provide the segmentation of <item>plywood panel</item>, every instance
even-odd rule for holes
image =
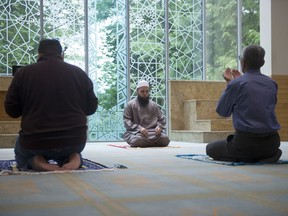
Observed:
[[[188,100],[203,99],[219,99],[222,92],[226,86],[226,82],[220,82],[198,81],[178,81],[173,80],[169,82],[170,93],[170,97],[169,122],[169,126],[170,130],[182,130],[185,128],[184,109],[184,101]],[[288,76],[281,75],[275,76],[275,75],[271,77],[277,82],[278,86],[278,102],[276,108],[276,113],[278,120],[281,125],[281,130],[279,131],[282,141],[288,141],[288,80]]]
[[[280,133],[281,141],[288,141],[288,75],[274,75],[273,74],[272,79],[276,81],[278,85],[278,96],[277,94],[278,102],[276,108],[276,114],[279,122],[281,126],[281,128],[279,132]]]

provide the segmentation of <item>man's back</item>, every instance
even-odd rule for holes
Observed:
[[[79,169],[83,163],[81,152],[85,148],[87,137],[86,115],[91,115],[96,111],[98,104],[98,100],[93,90],[93,84],[84,71],[77,67],[63,62],[64,52],[59,41],[55,39],[44,39],[40,41],[38,48],[38,62],[34,64],[21,68],[15,75],[8,90],[4,104],[7,114],[12,117],[16,118],[22,116],[19,136],[16,140],[14,149],[16,162],[19,169],[26,170],[46,171],[73,170]],[[55,162],[50,163],[51,159]]]
[[[93,91],[93,84],[84,71],[77,67],[63,62],[60,56],[46,56],[39,59],[37,63],[24,67],[16,73],[11,85],[12,87],[10,94],[18,94],[20,99],[18,105],[16,100],[8,99],[6,105],[7,113],[15,117],[22,116],[20,136],[21,142],[24,146],[33,143],[41,142],[45,138],[54,139],[75,138],[75,136],[81,136],[86,133],[87,128],[86,123],[87,121],[86,116],[95,112],[97,105]]]
[[[227,88],[224,93],[221,97],[217,109],[218,113],[224,116],[229,116],[233,112],[233,123],[235,129],[241,131],[245,131],[253,133],[263,133],[275,131],[279,130],[279,125],[276,118],[275,109],[274,111],[277,101],[277,84],[270,78],[260,73],[260,71],[255,70],[251,70],[246,72],[243,76],[239,77],[228,84]],[[224,101],[226,102],[224,106]]]
[[[243,49],[243,54],[239,58],[244,76],[240,72],[234,69],[227,68],[223,73],[223,77],[228,84],[221,96],[218,103],[216,110],[221,116],[227,117],[232,114],[235,133],[229,135],[224,139],[207,143],[206,150],[207,155],[215,160],[232,161],[240,161],[252,163],[259,162],[277,162],[281,156],[282,152],[279,148],[280,144],[280,137],[278,133],[280,126],[276,119],[275,108],[277,101],[277,84],[268,76],[261,74],[260,68],[265,64],[265,51],[260,45],[249,45]]]

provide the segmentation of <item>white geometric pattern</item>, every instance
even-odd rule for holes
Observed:
[[[164,113],[167,108],[166,99],[167,91],[166,78],[171,79],[202,79],[203,65],[203,41],[202,0],[180,0],[176,1],[160,0],[115,0],[115,8],[110,8],[113,13],[111,18],[116,25],[116,43],[117,105],[107,110],[100,106],[96,113],[89,117],[89,127],[88,140],[93,141],[108,141],[120,140],[124,131],[123,118],[123,111],[126,104],[130,99],[136,96],[136,84],[141,79],[147,80],[151,87],[151,97],[161,108]],[[55,0],[43,0],[43,10],[40,7],[39,0],[1,0],[0,5],[0,44],[4,47],[0,51],[0,69],[2,75],[11,75],[12,65],[25,65],[35,62],[37,57],[37,46],[40,38],[58,38],[64,46],[68,47],[65,56],[65,61],[75,64],[87,71],[95,86],[95,92],[99,91],[98,81],[103,75],[99,69],[101,65],[101,59],[98,54],[101,49],[99,42],[99,23],[97,19],[98,9],[96,4],[103,4],[106,0],[67,0],[63,1]],[[165,7],[168,7],[168,14],[165,14]],[[166,25],[170,34],[166,34]],[[87,24],[84,16],[87,16]],[[169,53],[166,59],[165,53]],[[86,10],[88,14],[84,14]],[[129,18],[125,15],[129,14]]]
[[[37,52],[38,51],[34,52],[40,37],[39,34],[39,14],[40,14],[38,1],[1,0],[0,5],[0,43],[1,47],[0,54],[0,68],[1,74],[6,75],[12,74],[12,65],[26,65],[36,61]]]
[[[169,22],[170,26],[169,33],[170,48],[169,53],[170,75],[170,79],[191,80],[202,80],[203,68],[203,23],[202,19],[203,15],[202,13],[203,1],[196,0],[198,1],[169,1]]]

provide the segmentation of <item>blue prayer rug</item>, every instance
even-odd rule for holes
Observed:
[[[219,164],[224,165],[232,166],[249,165],[260,165],[269,164],[273,165],[280,164],[288,164],[288,160],[279,160],[279,161],[275,163],[261,162],[254,163],[238,162],[232,162],[220,161],[214,160],[208,156],[207,155],[197,154],[185,154],[183,155],[176,155],[176,157],[198,161],[209,163]]]
[[[0,175],[8,175],[27,174],[39,174],[58,173],[78,172],[98,171],[105,170],[113,170],[113,168],[105,166],[105,165],[86,159],[83,158],[83,163],[82,167],[77,170],[54,171],[40,172],[35,171],[31,170],[18,170],[16,161],[14,160],[0,160]]]

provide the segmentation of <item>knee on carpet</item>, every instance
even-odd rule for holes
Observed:
[[[211,154],[212,150],[210,150],[214,147],[212,145],[208,144],[206,146],[206,153],[209,157]]]
[[[144,144],[142,139],[134,139],[130,141],[129,145],[132,147],[142,147],[143,145]]]
[[[170,141],[168,137],[163,137],[157,144],[157,146],[161,147],[165,147],[169,145]]]

